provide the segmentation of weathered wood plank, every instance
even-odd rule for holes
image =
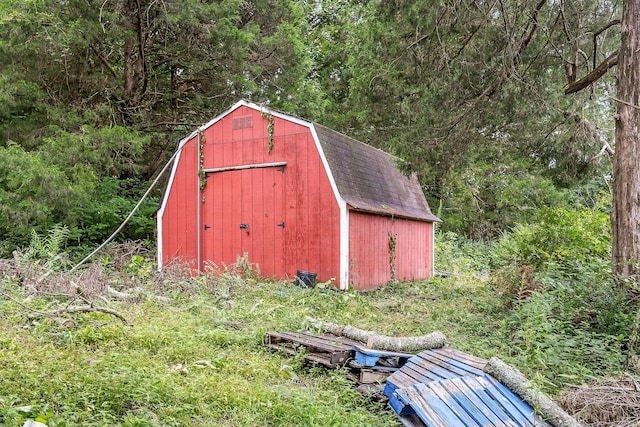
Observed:
[[[427,382],[440,380],[445,378],[444,377],[435,372],[420,366],[414,363],[410,360],[403,366],[402,371],[416,380],[415,382]],[[442,373],[446,375],[446,371]]]
[[[400,422],[402,423],[404,427],[424,427],[427,425],[416,415],[418,414],[410,414],[412,415],[407,415],[399,417]]]
[[[477,376],[484,375],[484,372],[463,363],[450,359],[446,359],[444,360],[433,353],[426,351],[417,356],[421,358],[421,359],[441,368],[445,369],[450,372],[456,375],[456,377],[468,375],[475,375]]]
[[[378,371],[370,369],[360,369],[357,371],[358,379],[358,383],[363,384],[367,384],[378,383],[383,382],[389,377],[390,373],[389,371]]]
[[[423,396],[413,388],[409,388],[405,389],[400,389],[396,392],[400,400],[411,407],[412,407],[418,417],[429,427],[444,427],[453,426],[448,419],[444,418],[430,405],[427,402]]]
[[[284,351],[291,354],[295,354],[300,347],[304,348],[310,353],[306,358],[332,368],[342,366],[348,362],[352,357],[353,353],[353,346],[355,342],[341,337],[327,336],[318,336],[302,333],[291,333],[287,332],[279,333],[267,332],[264,337],[264,345],[268,347]]]
[[[488,361],[486,360],[450,347],[445,346],[440,348],[431,350],[436,353],[444,355],[444,356],[461,362],[469,365],[477,369],[482,370]]]
[[[418,355],[420,356],[426,354],[432,357],[440,360],[466,372],[466,375],[473,375],[480,376],[484,375],[483,367],[487,362],[469,355],[470,359],[464,356],[467,354],[453,349],[447,349],[443,348],[441,349],[428,350]],[[483,361],[484,364],[478,362],[478,360]],[[448,350],[455,350],[453,351],[446,351]]]
[[[371,367],[379,363],[384,363],[389,365],[398,367],[403,365],[407,360],[415,356],[412,354],[402,353],[378,350],[369,349],[359,345],[355,345],[354,347],[356,361],[362,365]]]
[[[422,393],[425,389],[429,389],[446,404],[461,420],[465,426],[472,427],[485,425],[481,422],[476,422],[476,417],[472,417],[469,413],[474,411],[465,407],[453,396],[444,384],[450,380],[446,381],[436,382],[432,382],[427,385],[423,384],[416,384],[414,388]]]
[[[277,333],[269,332],[265,335],[273,342],[284,341],[295,342],[328,350],[336,350],[340,351],[345,350],[351,351],[358,342],[343,337],[327,336],[317,336],[305,333],[285,332]]]
[[[477,383],[473,377],[463,377],[463,378],[451,380],[453,384],[478,407],[482,409],[485,416],[497,427],[518,427],[517,423],[498,405],[495,402]],[[474,388],[470,387],[467,383],[477,384]]]
[[[460,376],[460,374],[452,371],[435,363],[434,363],[429,360],[421,358],[412,358],[404,365],[410,367],[424,376],[426,376],[435,380],[448,379],[458,377]]]
[[[529,410],[524,409],[525,413],[519,408],[519,402],[525,403],[524,402],[499,383],[494,383],[488,380],[489,376],[475,378],[476,380],[492,398],[496,400],[509,416],[517,422],[520,427],[529,427],[533,425],[533,410],[527,411]],[[505,396],[505,390],[509,392]],[[502,386],[503,390],[498,386]]]
[[[431,390],[425,387],[425,388],[419,391],[414,388],[412,394],[416,404],[412,405],[417,414],[426,414],[427,412],[426,408],[428,407],[436,413],[437,413],[440,418],[445,421],[445,426],[454,427],[468,427],[465,424],[454,411]],[[417,409],[419,405],[420,410]]]

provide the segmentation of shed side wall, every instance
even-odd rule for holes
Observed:
[[[432,274],[433,246],[433,223],[391,217],[351,211],[349,217],[350,226],[349,231],[350,245],[349,249],[350,271],[349,278],[350,282],[355,289],[364,290],[374,289],[388,283],[392,278],[392,262],[395,270],[395,280],[406,281],[429,278]],[[395,252],[393,262],[391,258],[391,252]]]
[[[188,265],[192,268],[197,268],[197,202],[198,180],[197,176],[198,166],[198,155],[196,137],[185,143],[179,157],[171,187],[167,189],[168,193],[166,204],[162,217],[162,263],[164,267],[175,261]]]

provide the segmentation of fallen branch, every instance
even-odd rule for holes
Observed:
[[[129,300],[137,297],[137,295],[133,295],[129,293],[125,292],[121,292],[116,290],[110,286],[107,285],[106,289],[108,294],[114,298],[120,300]]]
[[[591,85],[599,79],[611,68],[617,65],[618,61],[618,50],[617,50],[608,57],[597,67],[581,79],[577,81],[571,81],[565,91],[565,95],[571,94],[579,91]]]
[[[379,335],[374,332],[364,330],[347,325],[345,326],[327,322],[322,322],[315,319],[311,319],[311,323],[325,332],[338,336],[343,336],[347,338],[365,343],[367,348],[381,350],[410,353],[429,349],[440,348],[446,345],[446,337],[443,333],[436,331],[424,336],[406,337],[392,337]]]
[[[150,297],[158,301],[166,303],[170,302],[170,298],[154,295],[147,295],[143,289],[138,287],[134,289],[134,293],[124,292],[118,291],[110,286],[107,286],[106,290],[109,295],[115,299],[119,300],[128,301],[134,300],[138,298],[142,295],[145,296]]]
[[[534,389],[530,381],[518,370],[505,363],[496,357],[492,357],[485,366],[484,371],[491,375],[518,395],[533,407],[537,413],[556,427],[581,427],[580,423],[568,414],[559,406],[545,395]]]
[[[122,315],[115,310],[104,307],[92,305],[83,305],[81,306],[71,306],[49,312],[36,312],[30,316],[33,317],[39,317],[43,316],[54,317],[58,317],[64,314],[81,313],[100,312],[112,315],[116,317],[122,321],[126,324],[129,324],[128,320]]]

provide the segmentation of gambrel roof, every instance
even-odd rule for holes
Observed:
[[[415,174],[408,176],[401,172],[397,166],[401,159],[316,123],[312,123],[316,133],[339,192],[344,199],[353,209],[426,221],[440,221],[431,211]]]
[[[329,169],[326,173],[333,178],[339,194],[352,209],[379,214],[431,222],[440,222],[439,218],[432,214],[419,182],[415,174],[405,175],[398,167],[401,159],[322,125],[299,118],[293,115],[268,108],[264,106],[241,100],[232,107],[195,131],[181,141],[181,145],[192,138],[199,132],[203,131],[239,107],[244,106],[304,125],[314,130]]]

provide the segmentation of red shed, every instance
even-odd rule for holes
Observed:
[[[293,278],[298,270],[316,273],[318,282],[333,279],[336,286],[344,290],[350,285],[359,290],[373,289],[394,280],[428,279],[433,273],[434,222],[439,220],[432,214],[416,177],[407,177],[396,168],[397,158],[323,126],[244,101],[241,101],[181,141],[158,213],[158,259],[160,268],[176,260],[201,271],[207,261],[220,265],[234,263],[239,255],[247,254],[249,261],[258,265],[263,277]]]

